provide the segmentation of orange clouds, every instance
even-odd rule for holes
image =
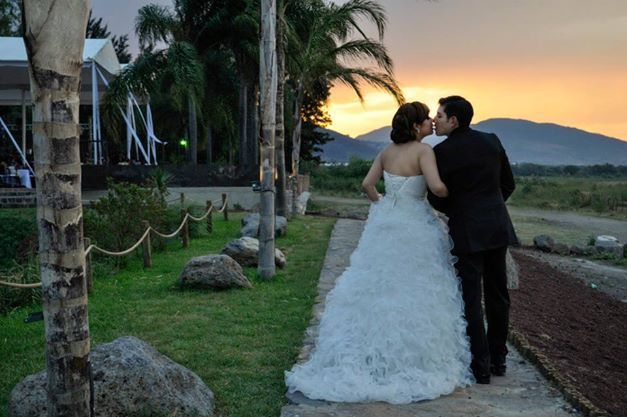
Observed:
[[[429,80],[428,84],[419,82],[413,83],[407,76],[401,83],[407,101],[424,101],[434,112],[440,97],[453,94],[463,95],[471,101],[475,109],[475,122],[495,117],[502,117],[526,119],[538,122],[551,122],[627,140],[627,118],[624,114],[627,88],[627,76],[621,73],[600,75],[586,72],[562,74],[558,71],[535,69],[503,69],[494,72],[473,68],[455,74],[452,70],[419,75],[420,80]],[[333,89],[330,102],[328,106],[333,122],[330,128],[352,136],[356,136],[389,124],[397,106],[393,99],[385,93],[372,89],[367,89],[363,106],[349,89],[338,87]]]

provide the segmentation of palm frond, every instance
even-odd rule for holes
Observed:
[[[135,20],[135,31],[138,37],[142,49],[152,51],[157,43],[161,41],[167,43],[169,39],[172,35],[172,31],[176,24],[175,18],[169,8],[155,4],[149,4],[138,9],[138,14]]]
[[[378,66],[382,68],[388,73],[393,73],[393,62],[384,45],[378,42],[367,39],[359,39],[357,40],[349,41],[337,47],[330,52],[330,55],[342,59],[356,59],[358,60],[366,58],[372,59]]]
[[[360,84],[360,81],[387,92],[392,95],[399,105],[405,102],[404,96],[400,88],[395,80],[390,74],[377,72],[370,69],[353,67],[355,68],[339,66],[335,71],[327,74],[327,77],[331,80],[336,80],[350,86],[355,90],[355,89],[351,83],[355,83]],[[363,103],[363,98],[361,94],[357,94],[357,95]],[[350,80],[349,84],[346,80]]]
[[[198,56],[194,46],[186,42],[173,42],[167,50],[167,71],[172,76],[173,82],[171,88],[172,96],[176,104],[181,108],[189,95],[197,105],[201,102],[203,97],[205,88],[204,67]]]

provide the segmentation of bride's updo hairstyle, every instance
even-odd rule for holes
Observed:
[[[392,123],[392,130],[390,136],[392,141],[397,144],[410,142],[416,140],[415,131],[412,125],[415,123],[419,125],[428,118],[429,109],[425,104],[418,102],[412,102],[401,105],[395,114]]]

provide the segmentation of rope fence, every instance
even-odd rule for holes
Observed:
[[[140,239],[128,249],[117,252],[111,251],[101,248],[94,244],[90,244],[90,238],[84,238],[85,243],[86,275],[88,289],[91,290],[92,286],[91,257],[91,253],[95,251],[106,255],[119,257],[127,255],[135,250],[143,243],[144,261],[144,267],[152,267],[152,259],[150,245],[150,236],[151,232],[160,237],[168,239],[176,236],[183,231],[181,236],[184,249],[189,246],[189,238],[188,221],[192,221],[199,222],[207,219],[207,230],[210,234],[213,230],[212,212],[222,213],[226,222],[228,219],[228,198],[227,194],[222,194],[222,205],[221,209],[217,210],[211,201],[206,201],[206,206],[205,213],[199,217],[192,216],[187,209],[181,208],[181,214],[182,220],[179,226],[174,232],[167,234],[160,232],[154,228],[146,221],[141,222],[147,227]],[[41,287],[41,282],[28,284],[22,284],[9,282],[0,280],[0,285],[7,287],[25,289],[31,289]],[[184,197],[182,193],[180,201],[184,204]]]

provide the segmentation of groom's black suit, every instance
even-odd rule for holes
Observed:
[[[473,357],[472,368],[476,375],[489,375],[490,362],[495,365],[503,365],[507,354],[506,343],[508,328],[510,303],[507,288],[506,265],[505,259],[507,246],[518,243],[505,203],[515,187],[512,171],[505,151],[496,135],[477,131],[467,128],[457,128],[442,142],[434,147],[440,177],[449,189],[449,198],[438,198],[430,192],[428,198],[434,208],[448,216],[450,233],[454,246],[452,253],[459,258],[455,266],[461,279],[468,333]],[[482,276],[488,327],[487,337],[484,328],[481,301],[481,288]]]

